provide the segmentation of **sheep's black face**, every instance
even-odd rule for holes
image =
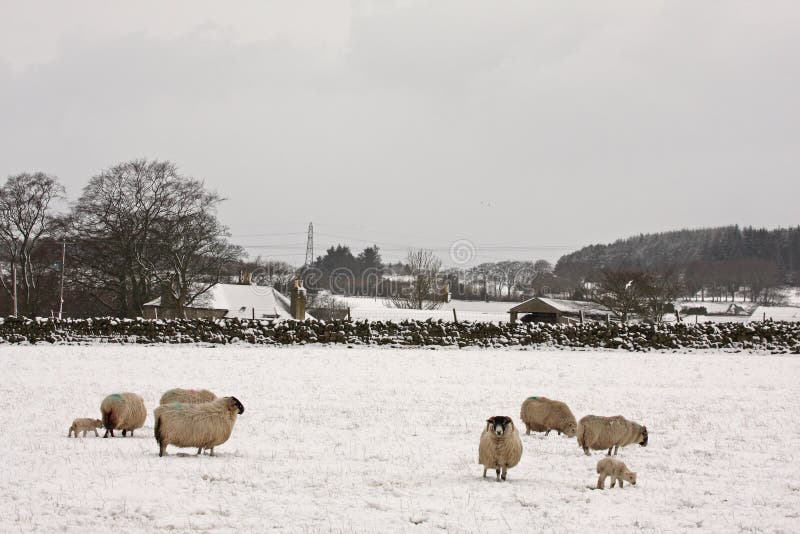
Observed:
[[[647,428],[643,426],[642,429],[642,440],[639,444],[644,447],[645,446],[647,446],[648,442],[648,433]]]
[[[244,412],[244,407],[240,401],[235,397],[231,397],[231,401],[236,408],[238,409],[238,413],[241,414]]]
[[[513,428],[513,423],[510,417],[504,416],[495,416],[486,420],[490,428],[494,433],[498,437],[502,436]]]

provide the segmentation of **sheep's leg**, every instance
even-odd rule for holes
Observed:
[[[134,430],[130,430],[130,437],[133,437],[134,433]]]
[[[610,456],[612,455],[612,452],[613,446],[609,448],[608,451],[607,455]]]
[[[214,447],[211,447],[210,450],[210,456],[215,456],[214,449]]]
[[[586,456],[590,456],[590,453],[589,448],[584,446],[583,449],[584,453]]]
[[[597,489],[603,490],[606,477],[606,475],[601,474],[598,478],[597,485]]]
[[[619,487],[621,490],[624,484],[623,479],[621,478],[618,479],[619,485]]]
[[[614,455],[616,456],[618,453],[619,445],[615,445],[614,450]]]
[[[487,475],[488,468],[485,467],[483,473],[483,478],[486,478],[486,473]]]
[[[501,471],[500,467],[495,469],[496,473],[496,480],[499,481],[500,481]]]
[[[166,455],[166,447],[167,447],[166,443],[159,443],[159,457],[162,457]]]
[[[99,435],[96,428],[95,427],[94,432],[97,438],[98,436],[99,438]]]
[[[72,437],[72,428],[70,428],[68,432],[68,438]]]
[[[546,429],[545,436],[548,436],[551,430],[552,429],[548,429],[547,431]]]
[[[557,434],[560,436],[561,435],[561,431],[559,430],[557,430]]]
[[[81,436],[83,438],[87,437],[86,436],[86,432],[88,431],[84,430],[83,429]]]
[[[614,488],[616,484],[617,480],[617,478],[613,476],[612,477],[611,488]]]
[[[124,428],[122,431],[122,436],[125,437],[127,432],[126,428],[125,430]]]
[[[202,447],[199,447],[196,455],[200,455],[202,452]]]
[[[507,476],[507,466],[503,466],[502,471],[501,478],[504,482],[506,480]]]

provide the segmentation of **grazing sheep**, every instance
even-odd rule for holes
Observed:
[[[617,454],[619,448],[636,442],[641,446],[648,446],[648,432],[646,427],[626,419],[620,415],[609,417],[587,415],[581,419],[578,426],[577,437],[579,446],[583,448],[585,454],[590,455],[589,449],[600,450],[608,449],[608,455]]]
[[[142,397],[134,393],[127,392],[125,393],[117,393],[107,396],[102,402],[100,407],[103,421],[106,431],[103,437],[105,438],[109,436],[114,437],[114,429],[121,429],[124,438],[128,430],[133,437],[133,431],[142,427],[146,419],[147,412]]]
[[[175,402],[194,404],[210,402],[216,399],[218,397],[212,392],[205,389],[198,390],[192,389],[187,389],[175,388],[169,390],[163,394],[160,400],[160,405],[169,404]]]
[[[637,473],[629,470],[625,464],[621,461],[606,457],[597,462],[596,470],[599,475],[597,483],[597,489],[604,489],[605,479],[610,476],[612,478],[611,487],[613,488],[618,480],[619,482],[619,488],[623,488],[623,481],[628,481],[631,485],[636,485],[636,481]]]
[[[562,432],[568,437],[575,437],[577,430],[577,422],[569,407],[563,402],[542,397],[529,397],[522,404],[520,416],[522,421],[526,426],[526,434],[530,434],[532,430],[536,432],[545,432],[546,437],[551,430],[556,430],[560,436]]]
[[[519,463],[522,453],[522,442],[511,418],[504,416],[495,416],[487,419],[485,428],[480,438],[478,462],[484,466],[483,475],[484,479],[489,468],[495,468],[497,481],[506,480],[508,468],[514,467]]]
[[[180,447],[198,447],[198,456],[204,449],[210,449],[210,455],[214,456],[214,447],[226,442],[230,435],[238,415],[244,413],[244,408],[240,401],[234,397],[223,397],[207,403],[196,404],[174,403],[160,406],[154,411],[155,423],[155,438],[159,445],[159,456],[165,456],[167,445],[171,444]]]
[[[77,418],[72,423],[68,432],[68,437],[71,437],[74,433],[74,437],[77,438],[79,432],[82,432],[82,437],[86,436],[87,431],[94,431],[95,435],[98,436],[97,428],[103,428],[103,421],[98,419],[84,418]]]

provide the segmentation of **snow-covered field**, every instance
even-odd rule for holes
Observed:
[[[503,532],[507,531],[614,532],[634,531],[797,532],[800,525],[800,425],[800,358],[716,353],[670,354],[603,352],[311,348],[118,346],[0,346],[0,427],[1,465],[0,531],[151,531],[156,530],[254,532],[277,530],[296,532]],[[481,478],[481,467],[476,464],[478,438],[487,416],[505,414],[518,420],[520,402],[529,395],[544,395],[568,401],[576,415],[621,413],[648,426],[651,445],[625,447],[620,456],[639,476],[638,486],[602,491],[589,489],[596,481],[595,464],[603,455],[583,456],[574,439],[523,435],[525,454],[505,484]],[[134,438],[66,438],[72,418],[99,416],[99,402],[107,393],[124,390],[140,392],[151,412],[163,391],[173,386],[202,387],[237,396],[246,406],[229,442],[217,448],[218,457],[194,457],[192,449],[170,449],[168,458],[158,458],[151,417]]]

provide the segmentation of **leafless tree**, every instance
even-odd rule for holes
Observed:
[[[602,272],[599,282],[593,287],[589,296],[591,300],[605,306],[624,323],[628,321],[633,314],[642,310],[643,304],[643,298],[641,290],[644,279],[644,272],[631,270],[615,270],[607,269]]]
[[[407,262],[409,268],[411,280],[397,295],[392,298],[393,305],[397,308],[408,309],[438,309],[443,302],[442,288],[438,285],[438,275],[441,268],[442,262],[431,250],[422,249],[408,251]]]
[[[29,316],[37,314],[35,295],[37,274],[32,260],[41,238],[47,237],[54,225],[51,209],[53,201],[64,196],[64,190],[55,177],[38,172],[33,174],[25,173],[10,176],[0,190],[0,252],[7,257],[10,264],[9,274],[11,279],[19,266],[22,274],[17,281],[17,288],[21,287],[22,301],[21,312]],[[8,293],[13,297],[14,289],[13,284],[0,275],[0,282]]]
[[[216,218],[216,208],[222,199],[214,193],[208,192],[201,181],[182,176],[171,162],[136,160],[117,165],[92,178],[74,208],[69,221],[76,243],[76,255],[80,265],[75,278],[108,313],[125,316],[142,315],[142,305],[159,291],[171,290],[170,300],[178,315],[217,280],[222,266],[238,259],[242,250],[227,242],[228,231]]]
[[[636,290],[641,297],[641,313],[647,320],[658,323],[662,321],[664,316],[670,309],[670,305],[680,296],[682,288],[676,268],[667,268],[660,272],[652,272],[644,273]]]

